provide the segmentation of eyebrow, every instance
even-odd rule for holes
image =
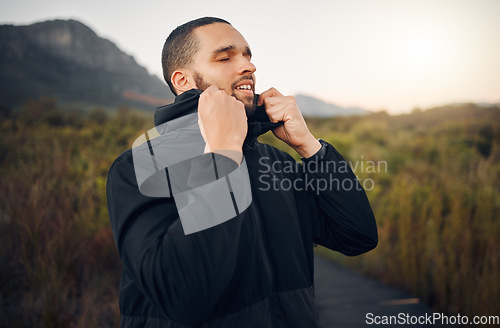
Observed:
[[[212,52],[213,56],[215,56],[221,53],[223,53],[237,48],[236,47],[235,45],[229,45],[227,46],[223,46],[218,48]],[[245,54],[246,54],[251,57],[252,57],[252,53],[249,47],[247,46],[246,45]]]

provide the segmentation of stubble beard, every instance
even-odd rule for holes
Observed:
[[[243,103],[245,108],[246,114],[248,119],[251,120],[254,114],[257,107],[257,97],[246,96],[246,97],[242,99],[236,94],[235,89],[236,84],[245,79],[245,78],[234,83],[231,87],[233,91],[231,95]],[[205,80],[199,73],[195,72],[194,77],[197,88],[203,91],[212,85]],[[250,77],[246,79],[251,79]]]

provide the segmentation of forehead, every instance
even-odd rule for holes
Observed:
[[[194,32],[200,43],[199,52],[200,54],[207,55],[219,48],[232,45],[237,49],[245,50],[249,47],[248,44],[244,38],[235,28],[228,24],[222,23],[215,23],[203,26],[195,28]]]

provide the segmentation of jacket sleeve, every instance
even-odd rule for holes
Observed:
[[[251,242],[251,225],[239,216],[205,230],[185,235],[175,203],[172,198],[162,198],[148,197],[141,194],[138,188],[133,167],[133,160],[130,151],[123,154],[113,163],[108,174],[107,189],[108,209],[116,245],[125,270],[144,296],[160,311],[176,322],[187,325],[197,325],[206,320],[227,288],[235,269],[236,257],[244,255],[245,248],[241,246]],[[228,158],[227,167],[238,166]],[[220,170],[224,166],[219,162]]]
[[[374,216],[366,194],[351,168],[338,151],[331,145],[321,139],[322,147],[314,156],[303,160],[303,168],[305,185],[313,206],[312,229],[314,242],[328,248],[350,256],[358,255],[375,248],[378,242],[378,234]]]

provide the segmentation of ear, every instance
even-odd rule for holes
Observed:
[[[173,72],[171,77],[171,81],[174,87],[178,92],[178,94],[180,94],[186,91],[191,89],[196,88],[196,86],[192,77],[192,75],[189,71],[182,69]]]

